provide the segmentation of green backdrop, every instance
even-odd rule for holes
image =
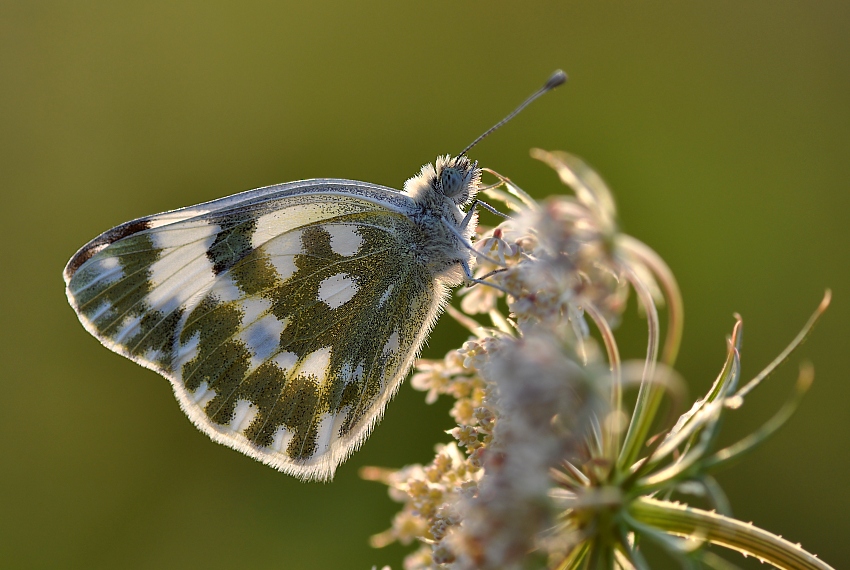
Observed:
[[[396,509],[382,486],[358,479],[359,467],[427,461],[450,425],[446,401],[430,406],[406,384],[363,449],[341,468],[333,484],[304,484],[207,440],[182,415],[165,380],[106,350],[83,330],[65,300],[61,273],[65,260],[88,239],[125,220],[273,183],[311,177],[342,177],[398,186],[439,153],[456,153],[561,66],[572,80],[474,150],[472,156],[539,196],[562,191],[551,171],[527,157],[530,146],[567,150],[585,158],[601,172],[616,193],[624,229],[661,252],[677,275],[685,297],[686,329],[679,367],[695,396],[706,389],[721,365],[735,310],[745,316],[744,367],[754,375],[796,334],[828,286],[834,288],[835,302],[810,342],[727,426],[728,442],[766,420],[789,393],[798,361],[811,358],[817,372],[815,386],[791,424],[749,460],[720,476],[737,516],[799,542],[839,568],[850,562],[848,473],[850,469],[850,379],[847,368],[850,309],[848,155],[850,151],[850,6],[845,2],[517,2],[473,0],[414,2],[0,2],[0,227],[3,255],[0,308],[2,363],[0,503],[0,566],[14,568],[367,568],[388,563],[399,569],[404,548],[370,549],[366,537],[385,529]],[[464,339],[462,331],[444,318],[424,354],[437,358]],[[640,357],[644,324],[634,315],[622,331],[628,356]]]

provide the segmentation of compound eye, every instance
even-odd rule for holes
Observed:
[[[463,176],[457,168],[447,167],[449,168],[444,168],[440,174],[440,188],[443,194],[448,197],[451,197],[457,194],[462,190],[463,182]]]

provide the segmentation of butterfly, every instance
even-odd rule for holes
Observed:
[[[473,280],[475,253],[471,242],[477,222],[475,195],[481,187],[481,169],[465,155],[471,145],[456,157],[440,156],[405,183],[402,191],[364,182],[341,179],[317,179],[278,184],[124,223],[91,240],[71,258],[64,270],[67,297],[85,328],[108,348],[169,379],[180,406],[194,424],[214,440],[302,480],[326,480],[366,439],[402,382],[449,297],[450,288]],[[566,80],[562,71],[510,115],[473,143],[504,123],[535,98]]]

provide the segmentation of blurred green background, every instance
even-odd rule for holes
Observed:
[[[104,349],[82,329],[65,300],[60,270],[79,246],[119,222],[269,184],[310,177],[345,177],[397,187],[439,153],[456,153],[542,83],[554,68],[564,68],[572,79],[471,153],[539,197],[562,190],[551,171],[527,157],[530,146],[568,150],[592,163],[614,188],[624,229],[662,253],[678,277],[686,300],[686,331],[679,366],[695,396],[704,391],[720,368],[735,310],[745,316],[744,367],[750,377],[775,356],[802,326],[828,286],[836,299],[813,337],[727,426],[727,441],[767,420],[788,394],[800,359],[812,359],[817,372],[815,386],[788,427],[746,462],[719,476],[738,516],[797,542],[839,568],[850,562],[848,474],[850,470],[850,385],[847,368],[850,309],[848,155],[850,151],[850,6],[845,2],[519,2],[467,0],[460,2],[0,2],[0,213],[4,263],[0,283],[2,378],[0,508],[0,566],[11,568],[369,568],[372,564],[400,566],[403,547],[372,550],[366,538],[386,528],[397,508],[380,485],[357,478],[362,465],[398,466],[428,460],[450,426],[447,401],[430,406],[406,384],[363,449],[341,467],[333,484],[303,484],[208,440],[182,415],[165,380]],[[463,340],[462,330],[443,318],[424,354],[436,358]],[[644,324],[633,314],[622,332],[629,357],[640,357]]]

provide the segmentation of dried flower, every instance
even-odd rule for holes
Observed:
[[[672,370],[681,334],[682,306],[676,283],[664,262],[644,244],[617,231],[613,199],[599,176],[579,160],[565,153],[532,152],[553,168],[576,195],[536,204],[507,179],[501,179],[507,192],[495,192],[511,207],[526,205],[518,215],[483,235],[474,246],[484,256],[475,273],[495,286],[476,286],[465,293],[457,319],[476,335],[440,361],[420,359],[411,384],[432,404],[441,394],[456,399],[450,413],[457,426],[447,432],[456,442],[438,445],[433,462],[392,471],[369,467],[362,476],[388,485],[392,499],[404,505],[388,530],[371,538],[373,546],[418,541],[421,546],[405,559],[404,568],[502,569],[535,566],[558,568],[647,568],[635,538],[655,542],[684,564],[713,561],[714,553],[693,547],[693,541],[721,544],[774,563],[794,561],[807,568],[830,568],[805,551],[761,530],[755,539],[753,528],[723,515],[725,501],[709,473],[754,448],[786,420],[811,382],[811,370],[803,368],[796,394],[765,427],[735,445],[717,451],[714,446],[722,415],[741,406],[745,397],[798,345],[828,304],[829,294],[801,333],[777,361],[743,388],[739,387],[740,321],[735,325],[725,364],[712,389],[661,436],[649,437],[662,397],[681,403],[682,382]],[[612,330],[621,319],[631,290],[647,319],[649,341],[646,359],[642,363],[622,362]],[[659,498],[685,495],[696,490],[714,502],[720,512],[709,512]],[[623,390],[638,386],[637,403],[632,411],[624,407]],[[669,318],[662,348],[658,307],[666,304]],[[484,313],[491,321],[486,327],[469,318]]]

